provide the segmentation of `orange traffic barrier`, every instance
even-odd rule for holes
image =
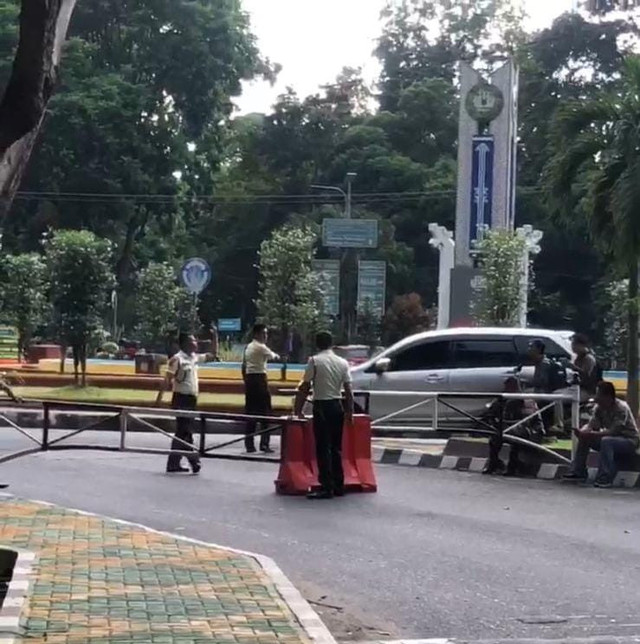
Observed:
[[[310,490],[319,487],[314,435],[312,421],[305,422],[291,421],[283,427],[282,435],[280,471],[275,484],[277,493],[291,495],[305,494]],[[371,458],[371,422],[369,416],[356,416],[352,425],[345,424],[343,435],[343,453],[342,457],[345,479],[345,489],[349,492],[377,492],[377,484]]]
[[[290,495],[305,494],[311,489],[318,484],[317,467],[311,422],[291,420],[283,425],[281,440],[281,456],[279,473],[275,483],[277,493]]]
[[[346,429],[345,433],[348,437],[351,444],[352,454],[358,479],[359,491],[366,492],[377,492],[377,483],[373,466],[372,457],[372,430],[370,417],[365,415],[359,415],[354,417],[354,422],[352,427]]]

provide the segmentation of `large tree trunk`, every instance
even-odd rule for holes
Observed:
[[[25,171],[56,82],[62,49],[76,0],[22,0],[20,19],[20,37],[11,75],[0,105],[0,223],[4,221]]]
[[[639,326],[639,301],[638,303],[639,289],[638,262],[634,261],[631,265],[629,270],[628,311],[628,355],[627,362],[628,374],[627,401],[635,417],[637,417],[639,409],[639,381],[638,377],[639,357],[639,344],[638,340]]]

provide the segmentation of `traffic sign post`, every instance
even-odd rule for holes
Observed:
[[[184,263],[180,272],[180,278],[185,288],[191,293],[197,296],[207,287],[211,280],[212,274],[211,268],[207,262],[200,258],[191,258]]]
[[[373,249],[378,247],[378,221],[369,219],[336,219],[331,218],[323,220],[323,245],[330,248]]]
[[[212,276],[211,268],[207,262],[200,258],[191,258],[184,263],[180,271],[180,278],[186,290],[193,295],[194,301],[194,326],[197,325],[198,313],[198,299],[200,295],[210,283]]]
[[[339,315],[340,309],[340,260],[313,260],[312,266],[320,281],[324,305],[324,311],[327,315],[335,317]]]
[[[228,318],[224,319],[218,319],[218,331],[221,332],[232,333],[241,332],[242,328],[242,322],[241,318]]]
[[[368,309],[376,318],[380,319],[384,316],[386,300],[386,273],[387,265],[385,261],[360,261],[358,268],[358,288],[357,309],[359,314],[364,313]]]

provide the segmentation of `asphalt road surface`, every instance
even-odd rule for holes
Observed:
[[[273,482],[278,466],[265,463],[208,461],[199,477],[163,475],[164,457],[90,452],[55,452],[23,458],[3,465],[0,477],[11,484],[10,492],[21,497],[44,500],[131,521],[215,543],[266,554],[274,558],[296,585],[323,611],[341,639],[441,638],[482,639],[506,638],[629,637],[640,632],[640,492],[597,490],[556,483],[485,478],[479,475],[392,466],[378,467],[379,493],[318,502],[275,496]],[[24,438],[0,429],[0,452],[27,447]],[[140,444],[161,446],[157,437],[137,436]]]

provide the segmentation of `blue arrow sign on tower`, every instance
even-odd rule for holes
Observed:
[[[472,169],[470,236],[470,241],[473,242],[481,236],[480,232],[484,226],[492,227],[493,189],[494,159],[495,146],[493,136],[475,136],[472,141],[473,158]]]

